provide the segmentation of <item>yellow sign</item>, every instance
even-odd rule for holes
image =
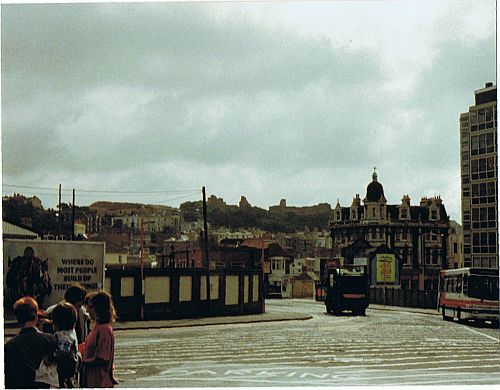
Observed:
[[[395,254],[377,254],[377,275],[376,279],[377,283],[395,283]]]

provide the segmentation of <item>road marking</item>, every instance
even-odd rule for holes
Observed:
[[[116,368],[114,371],[115,374],[120,375],[131,375],[136,374],[136,371],[132,369],[122,369]]]
[[[260,357],[259,362],[267,364],[282,364],[286,362],[293,362],[293,364],[303,364],[318,363],[318,359],[334,367],[350,368],[348,367],[358,368],[363,367],[367,368],[374,367],[402,367],[410,365],[424,365],[429,364],[428,357],[411,356],[393,359],[389,363],[387,358],[371,356],[351,357],[339,355],[323,355],[318,356],[312,355],[284,356],[273,356]],[[439,358],[439,362],[433,362],[433,364],[441,364],[467,361],[472,362],[490,361],[499,362],[500,358],[496,357],[492,352],[493,357],[489,357],[483,354],[453,356],[455,358],[450,360],[448,355],[433,356],[433,358]],[[207,355],[189,359],[193,363],[204,363],[224,359],[229,359],[232,355],[225,355],[211,356]],[[159,358],[149,358],[147,362],[140,359],[129,359],[128,363],[136,362],[134,367],[142,367],[150,365],[154,362],[161,362],[165,359],[161,357]],[[240,363],[247,363],[251,364],[256,361],[259,355],[255,355],[242,357],[239,360]],[[449,358],[444,360],[441,358]]]
[[[485,384],[497,385],[499,381],[494,381],[490,378],[463,378],[463,380],[454,379],[450,377],[449,378],[441,380],[420,381],[416,382],[405,382],[405,386],[421,385],[425,385],[436,386],[437,384],[452,385],[460,385],[465,386],[476,385],[480,382],[486,382]]]
[[[440,318],[429,316],[429,321],[420,321],[418,317],[406,318],[407,314],[370,315],[378,319],[383,332],[380,338],[369,339],[365,328],[369,329],[370,321],[356,316],[332,317],[310,310],[315,318],[302,328],[301,323],[288,323],[283,327],[287,332],[277,332],[275,326],[246,324],[232,328],[212,328],[210,334],[173,330],[138,333],[132,340],[126,338],[119,340],[116,356],[123,367],[118,373],[126,377],[128,383],[146,384],[163,383],[172,386],[199,383],[203,386],[316,386],[393,384],[440,384],[451,383],[458,385],[500,383],[500,346],[495,334],[487,329],[475,331],[464,326],[433,326],[428,324],[442,322]],[[467,329],[480,335],[469,334],[460,329]],[[248,332],[253,326],[258,332]],[[153,374],[151,368],[162,374]]]
[[[491,339],[497,342],[500,342],[500,339],[494,337],[483,333],[471,328],[466,326],[465,329],[466,329],[474,333],[476,333]]]
[[[214,379],[226,378],[250,380],[256,378],[270,377],[305,378],[307,377],[317,379],[335,379],[348,376],[350,379],[354,375],[360,372],[366,374],[383,373],[388,371],[381,369],[367,369],[362,366],[358,367],[354,370],[349,367],[333,367],[314,370],[317,372],[312,372],[307,369],[298,371],[296,367],[268,369],[250,368],[231,369],[227,370],[224,366],[220,366],[221,370],[193,369],[173,368],[162,372],[154,376],[156,379],[160,377],[165,379],[180,378],[188,378],[196,380],[211,377]],[[460,366],[434,367],[427,368],[409,369],[407,372],[388,375],[370,376],[374,379],[389,379],[428,376],[428,371],[436,371],[431,375],[450,375],[449,371],[457,371],[455,375],[470,375],[470,373],[459,371],[478,367],[473,365],[464,365]],[[482,365],[481,368],[500,368],[500,364],[492,364],[490,365]]]
[[[166,343],[170,341],[171,340],[165,339],[148,339],[146,340],[116,340],[116,346],[123,347],[137,346],[146,345],[154,343]]]
[[[149,376],[138,379],[142,381],[154,381],[167,380],[171,383],[173,381],[196,381],[200,382],[204,381],[231,382],[262,383],[284,384],[285,385],[295,384],[316,385],[322,386],[327,385],[333,385],[347,381],[351,384],[354,382],[361,383],[368,382],[372,384],[382,381],[386,384],[388,379],[418,378],[422,377],[429,378],[428,381],[423,381],[405,382],[405,384],[422,384],[445,383],[463,384],[465,382],[478,382],[497,383],[495,376],[490,376],[486,378],[470,378],[470,373],[460,372],[453,373],[455,379],[451,381],[450,372],[437,372],[430,375],[427,373],[409,373],[401,375],[365,376],[364,377],[352,376],[359,372],[352,372],[347,375],[339,374],[316,374],[305,372],[300,374],[295,371],[289,375],[285,372],[281,374],[264,371],[259,371],[253,375],[241,376],[237,375],[233,376],[220,375],[212,378],[204,376],[197,378],[190,375],[184,376]],[[366,375],[367,371],[359,371],[362,373]],[[447,377],[444,379],[438,379],[438,377]],[[466,376],[460,380],[459,376]]]

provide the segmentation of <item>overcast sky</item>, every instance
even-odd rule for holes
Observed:
[[[40,195],[45,208],[56,206],[58,184],[63,184],[63,201],[71,203],[70,189],[75,188],[77,205],[87,205],[97,200],[120,200],[177,206],[184,201],[201,199],[201,187],[235,205],[243,194],[252,205],[267,208],[285,197],[288,205],[301,206],[325,202],[349,206],[357,192],[363,199],[375,166],[389,204],[399,204],[403,195],[408,193],[414,206],[425,196],[440,195],[451,218],[460,221],[459,115],[474,104],[474,91],[496,80],[495,1],[417,1],[361,1],[206,3],[143,3],[2,5],[1,35],[2,85],[2,154],[3,194]]]

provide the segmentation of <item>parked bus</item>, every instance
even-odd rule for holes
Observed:
[[[327,313],[340,314],[343,310],[348,310],[358,315],[365,315],[365,311],[369,304],[369,279],[366,266],[360,266],[344,265],[344,268],[332,268],[327,270],[326,275],[326,295],[325,302]]]
[[[499,269],[467,268],[457,269],[443,270],[440,273],[440,278],[439,297],[438,304],[442,314],[443,320],[451,321],[457,318],[459,322],[464,322],[469,320],[482,321],[490,321],[498,325],[499,317]]]

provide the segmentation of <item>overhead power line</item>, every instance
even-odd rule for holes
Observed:
[[[166,191],[168,190],[158,191],[122,191],[100,190],[89,190],[75,189],[79,192],[88,193],[94,193],[98,194],[102,193],[111,194],[168,194],[179,193],[188,192],[197,193],[200,191],[198,190],[192,190],[194,189],[186,190],[172,190]]]
[[[49,190],[54,191],[52,190],[59,188],[57,187],[38,187],[32,186],[18,185],[14,185],[2,183],[2,187],[21,188],[29,189],[44,190]]]
[[[186,195],[177,197],[164,200],[162,200],[156,201],[159,203],[164,203],[169,202],[175,200],[185,199],[188,198],[193,197],[194,194],[188,194],[190,195]]]
[[[113,190],[105,190],[85,189],[81,189],[75,188],[75,192],[76,191],[80,193],[95,194],[127,194],[144,195],[167,194],[177,194],[189,192],[190,193],[198,193],[201,191],[198,189],[192,189],[170,190],[144,191]],[[38,190],[45,190],[54,191],[54,193],[58,193],[57,187],[46,187],[28,186],[22,185],[4,184],[3,182],[2,187],[14,188],[18,188]],[[62,192],[66,192],[71,193],[73,189],[62,189]]]

